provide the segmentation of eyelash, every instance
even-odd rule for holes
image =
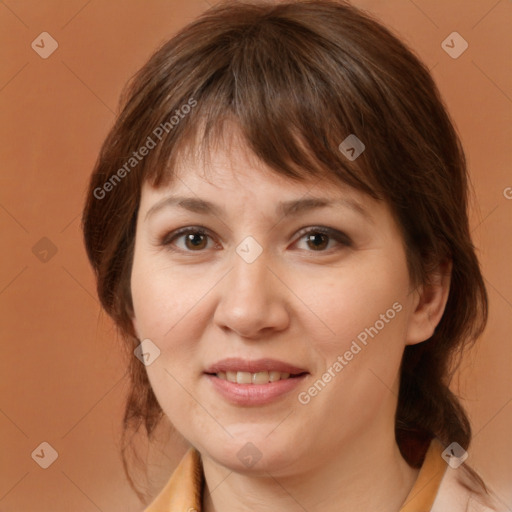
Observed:
[[[161,239],[159,244],[169,250],[175,252],[187,253],[204,252],[204,250],[198,250],[196,251],[176,248],[172,246],[172,242],[188,234],[197,234],[212,238],[208,230],[200,226],[192,226],[190,227],[182,228],[166,235]],[[352,240],[345,234],[342,232],[332,228],[320,226],[315,226],[313,227],[309,227],[299,232],[299,240],[310,234],[322,234],[327,236],[339,243],[342,247],[352,247]],[[330,249],[314,251],[314,249],[306,252],[314,252],[330,254],[332,252],[332,248]]]

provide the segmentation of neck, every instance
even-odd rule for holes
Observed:
[[[417,477],[418,470],[411,468],[401,456],[394,435],[394,424],[383,430],[381,423],[378,428],[370,428],[362,435],[343,443],[342,447],[331,450],[330,458],[322,460],[322,465],[298,467],[296,472],[283,476],[270,474],[255,476],[232,472],[209,458],[203,458],[206,485],[203,507],[204,512],[248,511],[257,512],[280,510],[286,512],[338,512],[342,510],[352,510],[390,512],[398,512],[406,499]]]

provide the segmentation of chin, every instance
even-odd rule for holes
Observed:
[[[271,474],[286,474],[290,467],[297,464],[297,453],[296,449],[297,443],[285,443],[276,439],[269,441],[268,429],[264,435],[257,435],[249,430],[246,436],[232,439],[226,443],[220,443],[211,449],[207,447],[206,454],[217,463],[222,465],[232,471],[257,476]]]

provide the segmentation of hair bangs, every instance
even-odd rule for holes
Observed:
[[[277,38],[270,22],[242,36],[227,47],[219,41],[214,67],[197,70],[202,79],[190,78],[196,85],[196,91],[184,90],[186,83],[182,81],[182,91],[174,79],[166,85],[180,99],[167,109],[167,115],[178,108],[187,96],[193,97],[198,104],[176,128],[162,138],[159,148],[145,166],[143,179],[158,187],[172,182],[177,169],[184,161],[200,159],[205,170],[211,160],[211,152],[228,148],[233,138],[270,169],[293,180],[320,180],[349,185],[379,200],[384,196],[377,174],[364,152],[355,160],[351,160],[339,149],[340,143],[350,135],[358,133],[356,102],[351,91],[344,92],[336,89],[319,69],[318,63],[305,64],[299,46],[304,44],[296,30],[288,33],[283,26]],[[219,66],[219,60],[223,56],[226,65]],[[289,44],[283,45],[282,37],[287,38]]]

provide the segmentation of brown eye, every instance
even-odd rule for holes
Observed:
[[[207,243],[207,235],[200,233],[190,233],[185,236],[185,243],[186,247],[193,250],[198,249],[202,249],[206,247]]]
[[[306,235],[306,240],[309,247],[315,250],[323,250],[328,244],[329,240],[327,235],[323,233],[313,233]]]
[[[179,250],[185,252],[200,252],[208,247],[208,241],[211,237],[204,229],[191,227],[193,228],[186,228],[177,231],[166,236],[161,240],[160,244],[172,250]],[[180,244],[176,243],[181,240],[184,241]]]
[[[299,241],[305,240],[307,249],[311,252],[328,252],[332,241],[335,249],[341,249],[352,246],[352,242],[350,238],[342,232],[332,228],[324,227],[314,227],[302,232]]]

